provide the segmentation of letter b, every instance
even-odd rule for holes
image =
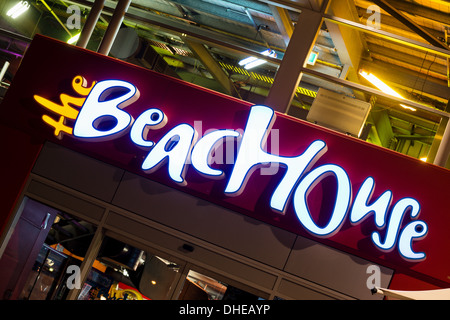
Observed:
[[[95,139],[99,141],[115,138],[118,134],[122,134],[125,129],[129,127],[133,120],[129,114],[121,109],[133,102],[139,97],[139,92],[133,84],[124,81],[116,80],[106,80],[97,83],[90,92],[85,101],[80,111],[75,123],[73,133],[74,137]]]

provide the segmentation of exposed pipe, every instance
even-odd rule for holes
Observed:
[[[23,56],[23,54],[14,52],[6,49],[0,49],[0,51],[1,51],[10,55],[14,55],[17,58],[22,58]]]
[[[69,35],[71,38],[72,36],[72,35],[70,31],[68,30],[66,26],[59,18],[55,13],[48,5],[45,1],[46,0],[40,0],[49,11],[55,18],[60,24]]]
[[[104,6],[105,0],[95,0],[95,1],[91,9],[87,19],[85,23],[81,32],[80,37],[77,42],[76,45],[85,49],[90,39],[94,29],[100,17],[102,10]]]
[[[385,0],[371,0],[376,4],[395,18],[431,44],[439,48],[446,50],[449,50],[448,46],[435,37],[425,29],[416,23],[394,7]]]
[[[126,12],[130,6],[131,0],[119,0],[119,1],[115,9],[112,17],[106,31],[99,48],[97,52],[105,55],[108,55],[116,37],[121,25],[124,18]]]
[[[433,163],[438,166],[445,167],[450,155],[450,122],[446,127],[444,132],[435,158]]]

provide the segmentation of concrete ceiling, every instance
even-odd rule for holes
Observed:
[[[133,0],[123,24],[137,31],[142,48],[142,43],[154,50],[171,69],[171,75],[260,104],[270,87],[289,40],[290,33],[301,16],[301,10],[320,10],[323,1],[307,0],[300,1],[276,0]],[[371,87],[370,83],[360,77],[357,71],[364,69],[373,72],[406,98],[425,104],[439,111],[446,110],[450,92],[448,82],[448,65],[447,56],[428,48],[438,48],[443,52],[448,47],[445,42],[446,30],[450,25],[450,3],[438,0],[393,1],[331,0],[327,16],[315,43],[314,50],[320,53],[318,61],[311,69],[329,76],[333,79],[343,79]],[[26,46],[26,40],[19,37],[10,37],[10,31],[30,39],[36,33],[43,33],[65,41],[77,30],[65,30],[64,25],[71,14],[66,12],[68,5],[75,4],[82,8],[83,22],[94,0],[45,0],[46,6],[42,0],[31,0],[32,8],[25,19],[12,20],[4,15],[17,0],[4,0],[0,5],[0,55],[0,59],[13,62],[6,79],[10,79]],[[389,134],[388,141],[403,139],[418,140],[430,149],[435,139],[430,138],[438,132],[441,119],[439,115],[419,110],[415,112],[400,109],[391,101],[378,98],[377,103],[390,127],[387,133],[382,129],[377,116],[370,120],[380,136]],[[323,87],[368,100],[371,96],[343,86],[340,82],[327,81],[305,72],[293,102],[299,109],[306,108],[311,104],[319,87]],[[380,11],[380,31],[415,41],[418,45],[408,45],[403,42],[390,40],[376,32],[369,32],[332,20],[335,16],[363,26],[371,26],[374,12],[367,9],[376,3]],[[248,73],[238,66],[238,61],[252,53],[262,52],[267,47],[274,49],[279,57]],[[106,0],[102,16],[88,46],[92,51],[97,49],[117,1]],[[140,51],[124,59],[151,68]],[[379,139],[376,143],[392,148]]]

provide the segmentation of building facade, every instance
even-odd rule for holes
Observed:
[[[1,292],[3,299],[264,299],[383,299],[382,295],[372,295],[371,287],[411,290],[446,288],[449,280],[446,272],[449,218],[445,216],[450,173],[445,167],[448,157],[445,126],[448,112],[351,82],[354,70],[348,70],[345,77],[335,77],[305,64],[320,36],[324,21],[345,22],[329,12],[340,10],[330,2],[316,9],[302,9],[278,68],[269,88],[243,91],[238,87],[240,77],[222,78],[230,63],[219,59],[207,69],[225,93],[190,83],[169,71],[162,73],[108,55],[109,50],[119,56],[107,29],[98,52],[35,34],[2,101],[1,129],[6,157],[2,157],[2,200]],[[403,102],[409,111],[424,115],[418,123],[439,117],[435,140],[424,148],[423,136],[410,135],[399,148],[415,149],[421,145],[416,157],[373,143],[372,139],[384,140],[386,131],[381,131],[382,106]],[[323,81],[315,92],[308,77],[320,76]],[[418,160],[423,151],[434,157],[434,164]],[[443,48],[422,44],[428,50],[449,54]],[[190,42],[190,48],[197,54],[206,48]],[[336,70],[336,66],[322,59],[322,66]],[[237,69],[248,79],[259,75]],[[206,53],[200,59],[205,66],[211,61]],[[128,8],[129,15],[136,15],[137,6]],[[308,110],[298,107],[311,100]],[[142,55],[148,63],[149,48]],[[276,58],[267,57],[268,63],[277,63]],[[336,93],[337,86],[346,86]],[[113,13],[109,25],[115,22]]]

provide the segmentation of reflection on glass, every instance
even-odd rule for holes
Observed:
[[[245,291],[200,273],[193,270],[190,270],[187,276],[180,294],[178,298],[180,300],[262,300],[258,296]]]
[[[69,261],[69,257],[44,244],[40,251],[31,271],[28,277],[28,280],[19,298],[19,299],[32,300],[45,300],[51,298],[55,292],[59,280],[65,270]]]
[[[97,257],[99,264],[103,266],[102,270],[93,267],[78,296],[78,300],[164,300],[170,298],[171,291],[174,287],[178,272],[180,267],[175,263],[144,251],[112,238],[106,237],[104,241]]]
[[[66,213],[62,212],[56,216],[31,270],[19,299],[30,300],[61,300],[66,298],[69,291],[68,285],[70,282],[69,278],[73,273],[67,268],[72,267],[79,267],[87,251],[95,231],[95,227],[89,223],[76,218]],[[94,266],[99,267],[98,261]]]

